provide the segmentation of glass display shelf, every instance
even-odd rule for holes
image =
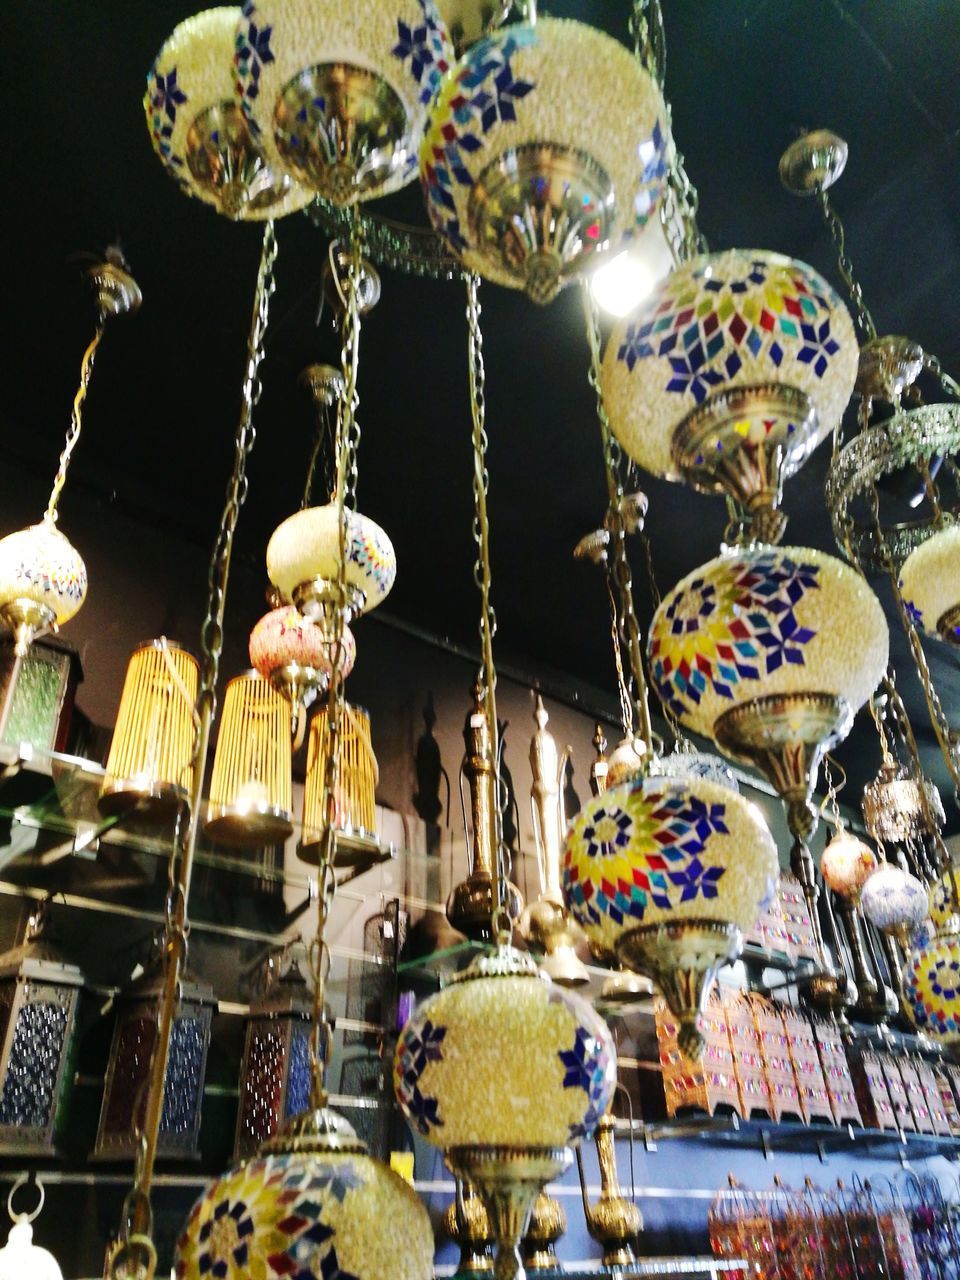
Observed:
[[[684,1277],[710,1277],[714,1280],[731,1273],[738,1275],[750,1269],[747,1261],[734,1259],[716,1260],[712,1257],[688,1256],[641,1258],[627,1265],[606,1266],[601,1262],[562,1264],[557,1268],[544,1269],[538,1268],[533,1272],[539,1280],[591,1280],[595,1277],[609,1277],[613,1280],[620,1277],[675,1277],[680,1280]],[[435,1278],[471,1275],[469,1272],[460,1272],[452,1265],[435,1271]]]

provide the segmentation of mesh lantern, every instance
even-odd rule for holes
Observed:
[[[697,258],[676,268],[634,315],[615,326],[603,359],[602,388],[611,428],[631,458],[654,475],[685,483],[702,492],[723,492],[745,507],[757,538],[777,542],[786,521],[777,510],[783,484],[837,425],[854,389],[860,352],[849,313],[825,280],[805,264],[765,251],[734,250]]]
[[[508,287],[523,289],[539,304],[551,301],[563,285],[580,276],[597,255],[629,238],[646,224],[656,208],[666,173],[668,139],[664,101],[653,80],[620,42],[583,23],[545,18],[533,25],[512,25],[473,46],[443,80],[420,152],[420,169],[429,213],[434,226],[467,269]]]
[[[208,9],[180,23],[162,47],[148,75],[143,105],[152,144],[164,167],[185,193],[206,202],[231,219],[275,218],[303,207],[314,197],[312,192],[296,185],[282,169],[271,162],[249,126],[235,93],[233,67],[235,30],[242,13],[239,6]]]
[[[954,646],[960,645],[960,526],[950,525],[937,530],[909,555],[902,565],[899,584],[901,595],[916,626]]]
[[[702,1045],[697,1023],[719,966],[740,953],[744,935],[752,930],[762,909],[775,892],[778,869],[776,845],[757,808],[731,789],[703,779],[636,775],[588,801],[568,829],[563,858],[563,893],[571,913],[599,954],[615,953],[626,966],[655,980],[680,1023],[680,1043],[689,1057],[695,1057]]]
[[[417,151],[426,126],[428,106],[455,55],[433,0],[356,0],[345,6],[341,0],[247,0],[236,28],[234,61],[237,91],[249,124],[270,158],[311,191],[341,206],[383,195],[406,185],[415,176]]]

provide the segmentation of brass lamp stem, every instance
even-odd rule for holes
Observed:
[[[274,285],[273,270],[278,250],[272,220],[265,223],[248,346],[241,411],[235,439],[234,459],[221,521],[208,574],[208,609],[201,633],[202,673],[197,705],[198,725],[194,744],[190,808],[186,814],[180,810],[170,861],[164,948],[164,980],[156,1036],[147,1083],[146,1106],[132,1188],[126,1200],[120,1239],[106,1250],[105,1275],[110,1278],[132,1275],[152,1280],[157,1258],[150,1239],[152,1231],[151,1189],[159,1135],[172,1030],[178,1007],[178,992],[186,961],[187,911],[212,723],[215,711],[227,587],[237,519],[247,493],[246,463],[255,442],[253,411],[260,397],[259,369],[263,358],[263,343]]]
[[[631,571],[626,550],[626,533],[622,504],[624,495],[618,472],[620,449],[611,432],[601,389],[601,363],[599,318],[589,285],[583,285],[583,299],[590,356],[589,381],[595,392],[608,496],[607,524],[610,535],[610,551],[614,578],[619,594],[621,631],[624,637],[634,686],[634,702],[635,720],[643,741],[641,755],[647,760],[652,752],[653,731],[649,705],[649,696],[642,655],[640,632],[633,601]]]

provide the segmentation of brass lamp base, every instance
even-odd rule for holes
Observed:
[[[491,873],[484,871],[476,871],[455,887],[448,898],[446,909],[447,918],[452,926],[473,941],[492,941],[491,921],[493,909],[493,881]],[[507,900],[504,906],[511,920],[518,921],[523,911],[523,900],[519,888],[507,881]]]
[[[133,818],[147,825],[163,826],[172,822],[181,806],[189,806],[189,794],[185,788],[166,782],[131,779],[110,779],[104,783],[98,802],[98,807],[101,814],[108,817]]]
[[[604,981],[601,990],[600,1001],[605,1004],[627,1006],[649,1003],[653,994],[653,989],[649,979],[625,969],[610,974]]]
[[[571,920],[563,906],[547,898],[543,898],[525,908],[519,926],[522,937],[544,952],[539,966],[554,982],[567,987],[583,986],[589,982],[589,971],[576,953],[576,944],[584,939],[582,933]]]
[[[845,973],[825,969],[816,971],[799,979],[797,984],[806,1001],[819,1011],[831,1015],[840,1015],[854,1006],[857,1000],[857,989]]]
[[[288,168],[304,184],[337,206],[349,205],[395,178],[399,180],[411,171],[417,154],[412,140],[407,136],[408,116],[400,97],[385,79],[366,69],[345,63],[327,63],[305,69],[285,85],[277,102],[274,121],[276,145]]]
[[[14,638],[16,656],[25,657],[33,640],[42,632],[48,631],[55,626],[55,615],[50,608],[31,599],[24,597],[7,601],[0,609],[0,623],[10,631]]]
[[[242,848],[262,848],[285,842],[293,832],[292,814],[280,808],[266,804],[240,804],[211,805],[203,831],[209,838],[219,843]]]
[[[555,1250],[556,1242],[566,1233],[567,1223],[565,1211],[558,1200],[541,1191],[534,1202],[529,1225],[522,1248],[524,1264],[529,1272],[556,1271],[560,1266]]]
[[[296,732],[300,712],[310,708],[318,694],[328,688],[328,674],[324,671],[292,661],[284,664],[270,672],[270,683],[292,705],[294,713],[291,718],[292,729]]]
[[[626,931],[617,941],[617,954],[627,967],[652,979],[660,989],[668,1005],[679,1021],[678,1043],[686,1057],[695,1058],[703,1052],[704,1042],[698,1023],[716,974],[723,965],[739,955],[744,944],[741,930],[733,923],[716,920],[695,919],[640,926]]]
[[[889,403],[895,403],[905,389],[914,383],[923,369],[924,353],[923,348],[911,339],[897,335],[884,335],[873,339],[862,346],[859,359],[856,390],[865,399],[879,398]]]
[[[294,589],[292,602],[306,619],[322,627],[330,637],[336,634],[336,611],[339,607],[340,593],[336,583],[321,577],[300,584]],[[343,605],[343,619],[347,625],[363,611],[366,601],[365,593],[354,585],[346,584]]]
[[[721,715],[714,724],[714,739],[727,755],[758,768],[776,789],[787,807],[791,831],[806,839],[815,830],[817,815],[810,801],[820,761],[825,751],[846,736],[853,722],[853,713],[846,700],[831,694],[812,692],[761,697],[735,707]]]
[[[193,179],[214,201],[219,211],[227,217],[238,220],[261,211],[265,212],[283,200],[290,193],[291,181],[286,175],[274,172],[267,163],[264,153],[252,136],[238,103],[225,101],[209,107],[194,118],[186,137],[186,162]]]
[[[448,1207],[442,1218],[443,1234],[460,1248],[460,1256],[456,1277],[460,1280],[479,1275],[485,1276],[493,1272],[494,1260],[489,1250],[493,1243],[493,1233],[487,1211],[473,1187],[458,1179],[455,1199]]]
[[[960,647],[960,604],[945,612],[937,621],[937,630],[942,639],[953,646]]]
[[[497,273],[506,272],[536,303],[544,305],[554,300],[563,285],[583,269],[585,256],[606,248],[614,215],[614,193],[610,178],[590,156],[572,147],[540,142],[518,146],[501,154],[479,175],[470,194],[467,216],[475,247]]]
[[[521,1148],[466,1146],[452,1148],[445,1152],[446,1163],[455,1175],[468,1180],[475,1186],[486,1206],[496,1238],[498,1248],[494,1272],[495,1280],[526,1280],[526,1272],[521,1256],[521,1242],[528,1229],[535,1199],[546,1183],[560,1175],[573,1162],[570,1148]]]
[[[328,1106],[321,1107],[297,1114],[285,1121],[274,1135],[261,1146],[261,1155],[318,1154],[365,1154],[367,1150],[366,1144],[359,1138],[348,1121]]]
[[[359,829],[342,829],[338,828],[336,832],[336,861],[338,867],[347,868],[368,867],[385,856],[384,848],[375,834]],[[301,860],[310,865],[318,865],[323,854],[324,838],[321,834],[312,839],[303,841],[297,846],[297,853]]]
[[[808,196],[826,190],[836,182],[843,173],[848,157],[848,145],[842,138],[828,130],[816,130],[804,134],[793,142],[782,154],[779,164],[779,172],[782,184],[795,195]]]
[[[670,446],[676,469],[688,484],[702,492],[724,492],[747,509],[753,535],[762,542],[776,543],[782,538],[787,519],[777,508],[781,499],[783,482],[799,468],[817,444],[820,423],[813,401],[804,392],[784,384],[767,384],[717,391],[685,417],[675,431]]]

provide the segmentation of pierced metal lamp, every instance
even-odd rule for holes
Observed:
[[[380,849],[376,832],[375,793],[379,777],[379,770],[372,743],[369,714],[363,709],[345,704],[340,733],[340,755],[335,805],[336,815],[337,863],[341,866],[361,865]],[[324,784],[327,762],[326,750],[327,732],[326,710],[321,708],[311,721],[308,745],[307,767],[304,791],[302,839],[297,852],[306,863],[318,864],[325,838]]]
[[[234,64],[237,90],[244,112],[272,165],[281,167],[306,188],[340,206],[393,192],[415,178],[417,150],[426,127],[428,106],[455,54],[433,0],[368,0],[345,7],[340,0],[247,0],[236,28]]]
[[[199,670],[195,657],[163,637],[141,645],[132,655],[127,669],[99,803],[101,813],[121,815],[132,812],[160,823],[173,817],[179,806],[189,803],[190,768],[195,734],[194,711],[197,694]]]
[[[605,250],[618,247],[643,227],[655,212],[666,175],[668,140],[666,108],[658,86],[624,46],[608,35],[582,23],[545,18],[533,25],[511,25],[473,46],[443,79],[420,152],[420,169],[431,222],[467,269],[510,288],[524,289],[538,304],[552,301],[562,287],[583,274]]]
[[[260,673],[252,670],[233,678],[227,685],[210,786],[208,814],[204,829],[209,837],[221,843],[256,848],[283,842],[292,834],[291,706]]]
[[[247,122],[235,92],[233,66],[235,31],[242,14],[239,6],[222,6],[204,11],[179,23],[160,51],[148,75],[143,105],[153,147],[171,177],[187,194],[213,206],[219,212],[234,220],[277,218],[304,207],[313,197],[313,191],[297,185],[283,169],[272,162]]]
[[[850,315],[828,283],[812,268],[781,255],[757,250],[733,250],[696,258],[677,267],[635,314],[612,329],[603,364],[603,392],[611,428],[631,458],[649,472],[708,493],[723,492],[744,507],[754,536],[766,542],[779,542],[787,519],[778,509],[784,481],[797,471],[820,442],[835,429],[852,394],[857,373],[859,349]]]

